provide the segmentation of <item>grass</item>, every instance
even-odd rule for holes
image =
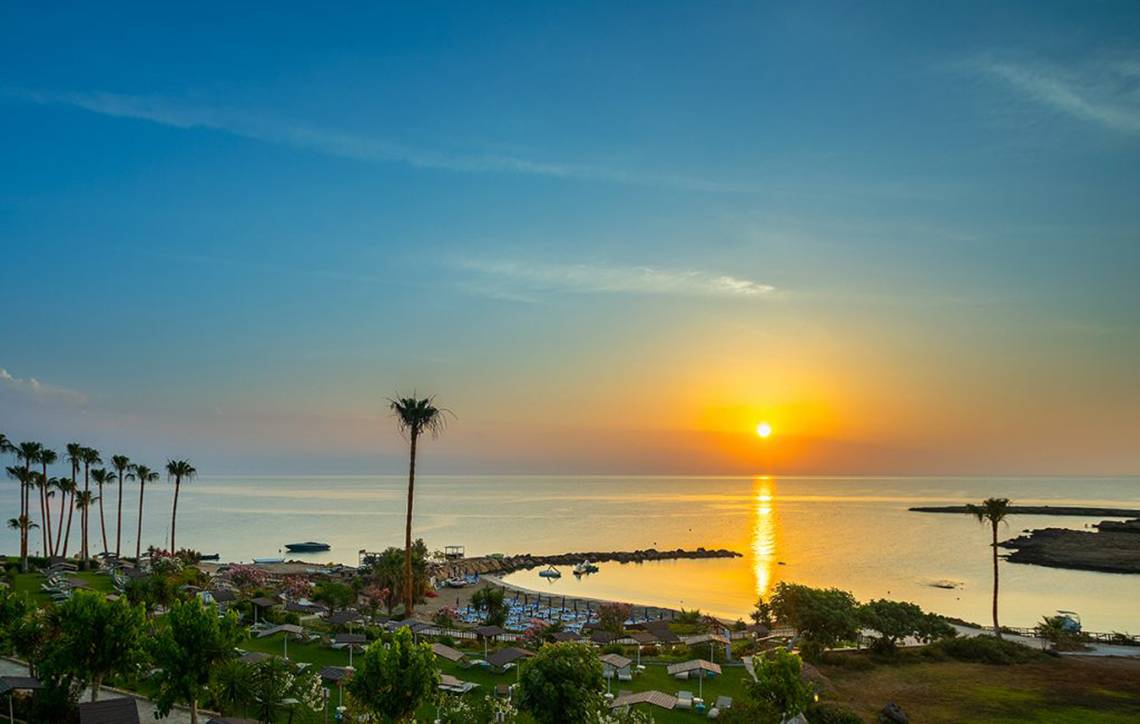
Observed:
[[[645,660],[646,670],[635,676],[633,682],[612,682],[612,691],[616,694],[619,689],[638,691],[655,689],[674,694],[681,690],[690,690],[697,696],[699,685],[697,681],[679,681],[667,675],[665,663]],[[467,668],[436,658],[441,672],[480,685],[471,695],[484,696],[492,692],[497,684],[514,684],[518,678],[515,669],[502,674],[475,667]],[[348,650],[335,650],[318,643],[290,641],[288,646],[289,658],[296,662],[305,662],[318,667],[348,665]],[[722,676],[705,680],[703,689],[705,702],[713,702],[718,696],[727,695],[740,702],[745,694],[745,685],[748,675],[742,666],[725,667]],[[282,636],[278,634],[270,637],[249,639],[239,645],[244,649],[282,656],[283,650]],[[694,712],[676,711],[668,712],[656,707],[647,707],[656,721],[665,724],[701,720],[705,716]],[[420,715],[430,721],[433,709],[428,706]],[[520,721],[529,722],[530,718],[524,717]]]
[[[37,572],[15,574],[12,583],[12,589],[14,593],[22,593],[28,596],[39,605],[48,604],[51,600],[47,594],[40,590],[40,586],[46,581],[46,577],[41,573]],[[102,593],[113,593],[113,584],[108,574],[88,571],[81,571],[68,574],[70,578],[79,578],[86,582],[92,590]]]
[[[953,661],[922,662],[913,660],[898,665],[880,664],[868,668],[838,665],[823,665],[818,668],[833,686],[824,698],[847,706],[868,721],[874,721],[882,707],[890,701],[897,702],[913,721],[996,722],[1092,722],[1111,724],[1140,721],[1140,660],[1087,657],[1042,658],[1028,663],[1001,666]]]

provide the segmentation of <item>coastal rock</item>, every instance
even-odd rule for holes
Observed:
[[[909,718],[901,708],[894,702],[889,702],[881,711],[878,717],[879,724],[909,724]]]
[[[1040,565],[1050,567],[1120,573],[1140,573],[1140,519],[1123,522],[1104,521],[1096,526],[1097,531],[1090,531],[1050,528],[1035,530],[1029,534],[999,543],[1001,547],[1014,550],[1005,557],[1011,562]]]
[[[616,562],[623,564],[663,560],[725,558],[742,557],[740,553],[725,549],[708,549],[700,547],[694,550],[677,549],[668,551],[659,551],[654,548],[631,551],[598,551],[566,553],[546,556],[534,556],[526,553],[512,556],[470,558],[433,564],[430,573],[438,578],[477,574],[505,574],[517,571],[550,566],[572,566],[587,560],[597,563]]]

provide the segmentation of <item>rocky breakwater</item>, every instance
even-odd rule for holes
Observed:
[[[1001,547],[1013,550],[1007,557],[1010,562],[1034,564],[1051,567],[1119,573],[1140,573],[1140,519],[1124,521],[1105,521],[1095,525],[1096,531],[1050,528],[1034,530],[1025,535],[1000,543]]]
[[[631,551],[593,551],[575,552],[552,555],[537,555],[525,554],[505,556],[466,558],[435,564],[431,572],[435,577],[445,578],[475,574],[506,574],[521,570],[550,566],[572,566],[587,560],[596,563],[615,562],[625,564],[667,560],[690,559],[731,558],[742,557],[740,553],[725,549],[709,549],[699,547],[694,550],[677,549],[673,550],[658,550],[654,548]]]

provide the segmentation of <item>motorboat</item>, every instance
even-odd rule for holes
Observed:
[[[594,573],[599,570],[598,566],[587,560],[574,566],[573,573],[576,575],[581,575]]]
[[[253,561],[254,564],[271,564],[284,563],[284,557],[268,557],[266,558],[254,558]]]
[[[561,572],[553,566],[552,566],[542,571],[540,571],[538,575],[545,578],[556,579],[562,576]]]
[[[331,549],[331,544],[319,542],[309,541],[307,542],[286,544],[285,547],[289,552],[314,552],[327,551]]]

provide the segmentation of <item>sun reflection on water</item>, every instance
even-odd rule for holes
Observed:
[[[776,533],[774,482],[769,476],[758,476],[754,478],[753,491],[754,522],[752,539],[753,569],[757,597],[766,597],[772,584],[773,568],[776,563],[777,538]]]

